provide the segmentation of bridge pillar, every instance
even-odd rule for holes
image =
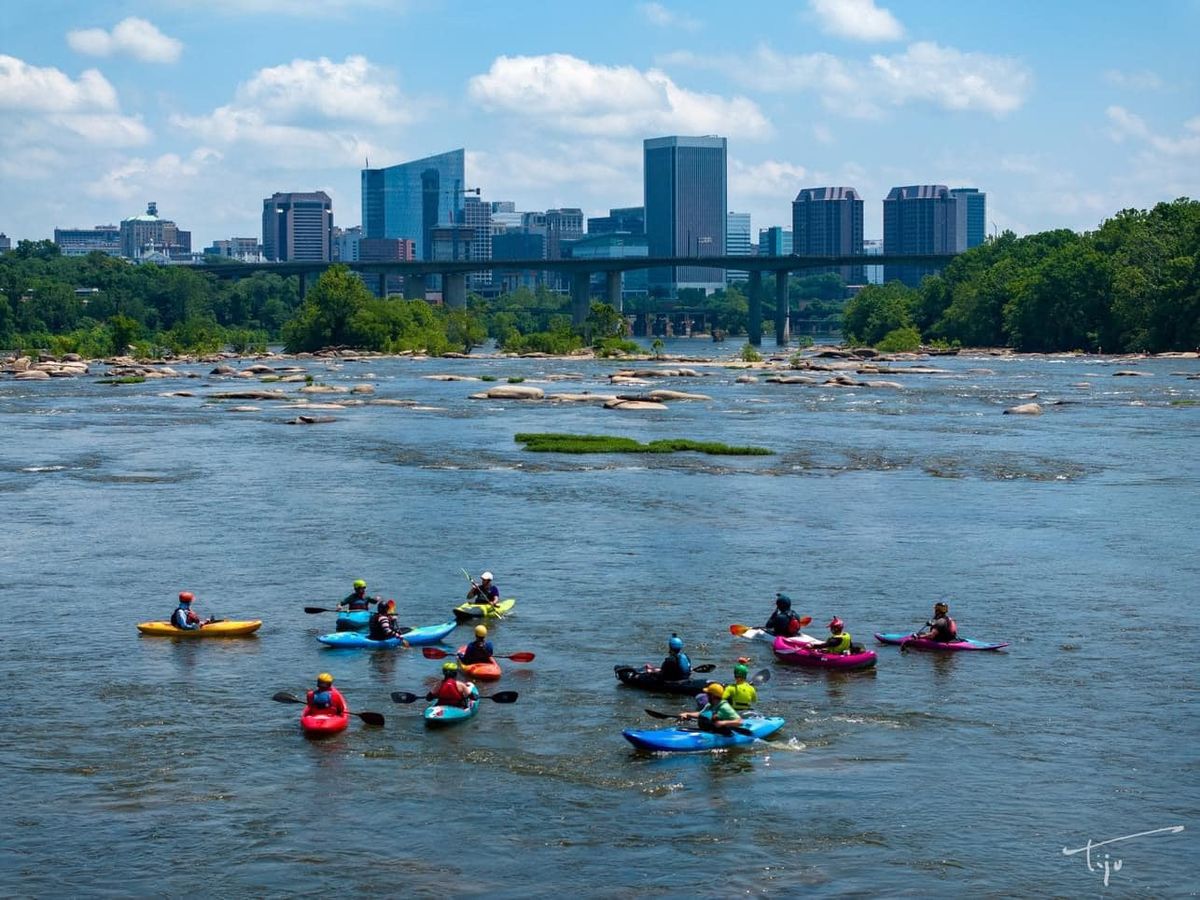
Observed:
[[[298,274],[298,290],[299,298],[302,302],[305,299],[307,287],[307,274],[303,272]]]
[[[761,346],[762,338],[762,271],[750,271],[749,276],[748,331],[748,342],[754,346]]]
[[[407,301],[415,299],[424,300],[426,295],[426,275],[407,273],[404,276],[404,297]]]
[[[378,296],[383,299],[386,299],[388,295],[388,276],[385,272],[378,275]]]
[[[573,272],[571,284],[572,314],[573,325],[582,325],[590,312],[590,286],[591,272]]]
[[[443,274],[443,304],[448,307],[455,308],[464,308],[466,304],[466,275],[462,273],[454,273],[452,274]]]
[[[622,294],[623,272],[614,270],[606,273],[606,284],[607,302],[619,312],[623,311],[623,298]]]
[[[775,337],[777,346],[786,346],[789,342],[789,317],[788,288],[789,272],[779,270],[776,274],[776,301],[775,324]]]

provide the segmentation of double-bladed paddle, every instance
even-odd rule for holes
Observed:
[[[377,712],[355,712],[351,711],[351,714],[358,716],[366,725],[382,726],[386,723],[383,715]],[[303,704],[307,705],[307,701],[287,692],[280,691],[273,695],[272,700],[278,702]]]
[[[495,607],[490,598],[485,596],[481,588],[470,575],[464,567],[460,571],[479,595],[480,602],[472,604],[469,599],[465,605],[477,605],[483,607],[491,606]],[[485,614],[482,610],[477,616],[467,611],[460,611],[457,607],[454,612],[456,619],[463,625],[472,618],[479,618]],[[505,617],[498,609],[494,609],[493,617],[501,619]]]
[[[738,725],[721,725],[703,717],[698,717],[696,720],[701,731],[711,731],[719,734],[731,732],[747,736],[754,737],[754,733],[751,729]],[[678,714],[669,714],[646,708],[644,711],[653,718],[662,719],[679,719],[686,718]]]
[[[428,693],[423,696],[410,692],[395,691],[390,695],[393,702],[405,704],[415,702],[420,699],[431,700],[436,699],[436,694]],[[503,704],[516,703],[519,693],[515,691],[502,691],[491,695],[480,695],[479,699],[492,701]]]
[[[747,626],[743,624],[732,624],[729,628],[730,633],[736,636],[744,636],[748,632],[760,632],[765,630],[758,627]],[[811,624],[813,620],[811,616],[799,617],[799,624],[801,628]]]
[[[532,662],[535,658],[535,654],[531,652],[518,652],[508,655],[494,654],[493,657],[500,659],[508,659],[517,662]],[[451,656],[456,656],[456,654],[443,651],[433,647],[422,647],[422,653],[425,658],[430,659],[442,659]]]

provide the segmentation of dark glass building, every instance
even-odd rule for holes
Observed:
[[[962,252],[966,247],[966,223],[967,203],[954,196],[945,185],[914,185],[893,188],[883,202],[884,254],[945,254]],[[884,281],[899,280],[911,287],[918,287],[922,278],[938,270],[930,266],[884,265]]]
[[[433,228],[461,222],[464,203],[465,152],[462,148],[429,157],[380,169],[364,169],[361,173],[363,232],[365,238],[401,238],[415,241],[418,260],[432,260]]]
[[[796,255],[812,256],[861,255],[863,246],[863,202],[853,187],[819,187],[802,189],[793,202],[793,251]],[[804,270],[804,275],[836,272],[846,284],[863,284],[865,279],[862,266],[844,266],[818,270]]]
[[[607,217],[588,217],[587,222],[587,233],[591,235],[608,234],[620,232],[636,235],[645,234],[645,207],[631,207],[629,208],[611,208]]]
[[[672,136],[644,140],[644,199],[646,235],[649,257],[725,255],[727,216],[727,143],[725,138],[713,136],[697,137]],[[696,266],[649,269],[648,282],[651,293],[673,297],[680,288],[721,289],[725,284],[724,269]]]
[[[952,188],[950,193],[961,201],[966,201],[966,250],[980,245],[985,241],[987,230],[986,200],[987,194],[975,188]]]

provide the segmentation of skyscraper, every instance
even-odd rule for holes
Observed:
[[[477,196],[466,196],[460,222],[474,229],[474,237],[471,243],[471,259],[491,261],[493,229],[491,204],[482,200]],[[492,283],[491,271],[487,270],[469,274],[468,285],[471,290],[481,290]]]
[[[751,217],[749,213],[743,213],[729,212],[727,218],[726,241],[726,255],[737,255],[748,256],[753,255],[753,246],[751,240]],[[726,270],[727,282],[748,280],[748,272],[743,270]]]
[[[726,251],[727,199],[727,143],[725,138],[713,136],[697,137],[671,136],[644,140],[644,199],[649,257],[691,256],[722,256]],[[651,292],[673,296],[681,288],[720,289],[725,281],[723,269],[697,266],[650,269],[648,279]]]
[[[975,188],[967,188],[963,187],[951,189],[950,193],[961,201],[966,201],[966,250],[980,245],[986,240],[986,194]]]
[[[966,248],[966,223],[967,203],[952,195],[946,185],[914,185],[893,188],[883,202],[884,254],[941,254],[958,253]],[[930,266],[886,265],[884,275],[885,281],[899,280],[911,287],[918,287],[922,278],[937,270]]]
[[[861,255],[863,242],[863,203],[855,189],[848,187],[819,187],[802,189],[793,202],[793,253],[804,256]],[[864,274],[861,266],[843,266],[820,270],[808,270],[803,274],[818,274],[823,271],[836,272],[846,284],[864,284]]]
[[[784,229],[780,226],[772,226],[768,228],[759,228],[758,255],[763,256],[780,256],[793,255],[793,234],[791,230]]]
[[[263,256],[269,261],[330,261],[332,257],[333,215],[331,199],[324,191],[304,193],[276,193],[263,201]]]
[[[432,231],[435,226],[460,223],[464,204],[465,150],[460,149],[380,169],[362,169],[361,188],[364,238],[405,238],[415,241],[418,260],[432,260]]]
[[[626,208],[611,208],[607,217],[588,217],[587,222],[587,232],[589,236],[594,235],[624,232],[635,235],[645,234],[645,211],[643,207],[628,207]]]

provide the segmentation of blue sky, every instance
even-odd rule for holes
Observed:
[[[729,139],[729,209],[752,214],[753,228],[790,223],[790,202],[801,187],[850,184],[865,198],[867,237],[881,236],[881,200],[894,184],[931,183],[979,187],[989,194],[988,224],[1024,233],[1055,227],[1090,229],[1121,208],[1200,194],[1200,0],[933,3],[910,0],[802,0],[798,2],[460,3],[407,0],[43,0],[37,3],[0,3],[0,229],[15,239],[50,237],[53,228],[115,223],[156,201],[162,215],[191,230],[196,249],[218,238],[259,235],[262,199],[276,191],[326,190],[333,198],[336,224],[360,224],[359,172],[366,158],[379,167],[459,147],[467,149],[467,182],[490,200],[515,200],[518,210],[578,205],[591,215],[642,202],[641,140],[668,134],[721,134]]]

